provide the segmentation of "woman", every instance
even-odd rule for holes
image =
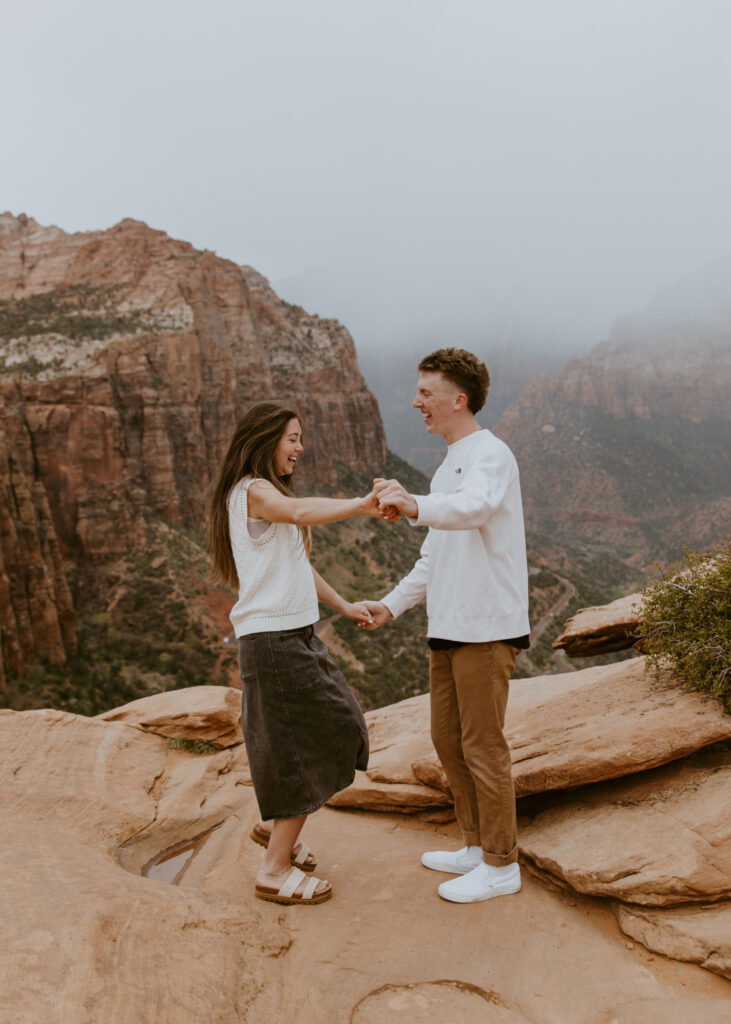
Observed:
[[[307,816],[352,782],[355,768],[366,770],[369,740],[362,712],[323,643],[314,635],[313,624],[319,619],[318,600],[362,625],[373,622],[365,605],[348,603],[309,565],[309,527],[363,514],[380,516],[374,495],[354,499],[295,498],[288,484],[303,449],[302,429],[297,412],[271,403],[254,405],[240,420],[223,463],[211,506],[210,541],[214,576],[240,592],[230,615],[238,641],[243,697],[242,720],[251,773],[262,819],[251,838],[268,848],[254,886],[257,897],[279,903],[321,903],[333,894],[329,882],[306,876],[316,865],[307,845],[297,840]]]

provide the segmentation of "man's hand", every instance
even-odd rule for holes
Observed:
[[[358,623],[359,627],[371,631],[376,629],[385,624],[393,615],[386,606],[381,602],[368,601],[358,602],[358,606],[364,607],[370,615],[371,619],[370,623],[362,622]]]
[[[376,485],[382,484],[386,482],[383,478],[376,478],[374,481],[374,489],[371,493],[374,499],[376,508],[376,516],[382,520],[393,522],[400,520],[401,514],[394,505],[385,505],[381,507],[376,496],[375,489]]]
[[[389,480],[375,479],[373,492],[378,501],[379,508],[383,511],[390,508],[396,509],[398,513],[412,519],[418,517],[418,505],[413,496],[395,479]]]

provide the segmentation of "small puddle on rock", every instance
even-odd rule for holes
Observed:
[[[143,868],[142,873],[143,877],[172,884],[179,884],[184,874],[194,858],[218,826],[218,824],[201,835],[190,841],[186,841],[168,849],[159,854]]]

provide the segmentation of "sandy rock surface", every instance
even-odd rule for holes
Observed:
[[[588,787],[572,796],[564,796],[559,806],[543,811],[521,828],[519,840],[522,852],[543,872],[578,891],[648,906],[717,901],[731,897],[731,749],[710,749],[679,762],[629,779]]]
[[[519,797],[551,790],[568,789],[637,772],[686,756],[706,746],[731,737],[731,717],[723,713],[717,701],[705,695],[684,691],[670,676],[659,683],[645,668],[644,657],[614,665],[588,668],[577,672],[511,681],[505,731],[511,750],[515,788]],[[442,804],[451,803],[448,786],[430,739],[429,695],[420,695],[366,714],[373,752],[366,778],[359,778],[354,786],[335,797],[334,806],[408,811],[426,805],[425,796],[411,787],[422,783],[443,793]]]
[[[223,896],[203,888],[187,889],[140,877],[140,863],[215,826],[247,835],[256,814],[250,787],[241,782],[247,773],[235,764],[235,750],[200,759],[169,750],[166,740],[127,726],[53,711],[0,713],[0,740],[4,753],[0,769],[0,809],[4,826],[0,855],[0,874],[3,879],[3,910],[0,920],[2,1019],[15,1024],[97,1024],[100,1019],[121,1024],[182,1024],[245,1019],[246,1009],[261,983],[265,958],[278,955],[289,940],[273,915],[262,916],[250,897],[250,885],[236,887],[235,876],[246,868],[249,844]],[[216,875],[217,859],[209,856],[208,874]]]
[[[636,641],[636,634],[640,625],[642,600],[641,594],[635,593],[616,600],[607,605],[581,609],[565,623],[563,632],[552,644],[553,648],[562,649],[571,657],[587,656],[621,650],[632,647]]]
[[[664,999],[628,1004],[613,1014],[607,1024],[728,1024],[731,1006],[726,999],[700,998],[690,998],[674,1000]]]
[[[308,913],[301,908],[286,909],[282,915],[293,941],[285,956],[270,963],[280,974],[261,990],[252,1007],[252,1020],[294,1024],[396,1024],[400,1021],[422,1024],[524,1024],[602,1024],[625,1003],[697,997],[725,999],[731,1013],[731,985],[694,965],[669,962],[623,936],[609,907],[598,901],[556,892],[523,870],[523,889],[518,895],[465,906],[440,900],[435,889],[448,876],[422,868],[419,857],[427,849],[457,849],[460,845],[455,826],[431,827],[414,818],[381,814],[352,814],[325,808],[308,822],[305,837],[318,855],[318,874],[329,879],[335,890],[333,899]],[[291,991],[299,993],[296,1006]]]
[[[226,686],[197,686],[181,690],[170,691],[139,699],[96,716],[103,721],[120,722],[166,737],[205,741],[224,747],[242,743],[243,739],[241,728],[241,695],[239,691]]]
[[[697,963],[731,981],[731,902],[707,904],[699,906],[673,907],[658,909],[617,904],[615,910],[620,927],[629,935],[641,942],[646,947],[671,958]]]
[[[332,881],[336,895],[318,908],[281,908],[255,900],[251,888],[264,851],[248,837],[258,815],[242,746],[200,756],[170,749],[165,739],[128,725],[50,711],[0,713],[0,805],[4,826],[0,865],[4,886],[0,928],[3,1017],[14,1024],[96,1024],[103,1019],[119,1024],[217,1024],[235,1022],[290,1024],[358,1024],[405,1019],[411,1024],[442,1024],[459,1010],[458,1020],[506,1024],[579,1024],[603,1020],[626,1003],[697,997],[723,1000],[729,983],[691,964],[673,964],[626,940],[608,907],[560,894],[525,873],[521,894],[463,908],[440,900],[435,889],[444,876],[419,866],[423,849],[458,847],[454,825],[435,829],[412,817],[322,811],[309,820],[304,836],[319,857],[318,875]]]

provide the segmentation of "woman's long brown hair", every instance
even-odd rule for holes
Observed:
[[[239,582],[230,539],[228,502],[233,487],[244,477],[251,476],[269,481],[283,494],[293,496],[289,485],[291,474],[280,478],[275,472],[274,453],[288,423],[293,419],[301,420],[297,411],[272,403],[260,403],[249,409],[239,421],[223,462],[211,502],[208,533],[208,546],[212,561],[212,578],[237,589]],[[309,556],[310,539],[308,527],[299,527],[305,549]]]

